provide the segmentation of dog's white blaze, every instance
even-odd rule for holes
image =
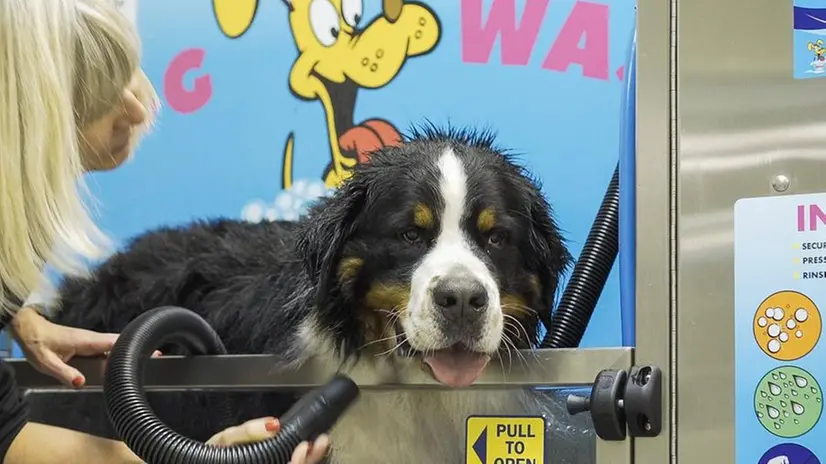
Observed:
[[[438,160],[438,168],[440,175],[439,190],[444,206],[440,216],[440,229],[434,245],[414,272],[412,279],[409,318],[403,322],[408,341],[415,348],[421,350],[443,348],[444,339],[438,325],[437,310],[433,307],[430,292],[437,279],[458,272],[468,272],[481,282],[488,294],[489,306],[485,314],[487,320],[484,325],[484,331],[476,346],[469,347],[479,351],[494,352],[500,345],[503,327],[503,317],[499,303],[499,293],[496,281],[487,267],[474,253],[470,241],[462,229],[462,221],[466,215],[468,179],[463,164],[451,148],[447,148]]]

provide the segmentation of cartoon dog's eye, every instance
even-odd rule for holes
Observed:
[[[328,0],[312,0],[309,9],[309,15],[310,23],[313,33],[322,46],[329,47],[335,44],[340,30],[340,20],[338,12],[333,4]]]
[[[363,0],[342,0],[342,15],[345,22],[350,26],[354,28],[357,27],[363,15]]]

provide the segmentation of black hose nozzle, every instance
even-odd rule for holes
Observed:
[[[329,383],[311,392],[294,405],[281,419],[282,429],[276,437],[260,442],[228,447],[217,447],[196,441],[178,434],[161,421],[150,407],[142,388],[144,369],[151,354],[157,347],[167,343],[183,344],[193,355],[212,355],[225,354],[226,350],[220,339],[210,325],[193,311],[177,307],[161,307],[144,313],[126,327],[119,337],[110,354],[105,373],[104,394],[108,415],[116,431],[130,449],[148,464],[180,463],[219,464],[288,464],[295,447],[302,441],[310,440],[329,430],[359,395],[359,389],[353,381],[343,375],[337,376]]]
[[[293,430],[302,441],[308,441],[315,440],[320,434],[330,430],[347,408],[355,401],[359,394],[359,388],[348,376],[338,375],[328,383],[312,391],[303,397],[280,418],[283,430]]]

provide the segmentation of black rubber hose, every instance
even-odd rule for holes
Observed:
[[[618,164],[609,185],[581,253],[558,305],[552,316],[548,329],[541,345],[542,348],[576,348],[581,341],[618,255],[619,240],[619,166]]]
[[[260,442],[228,447],[218,447],[199,442],[176,433],[159,419],[149,405],[142,386],[144,369],[151,354],[158,346],[169,343],[180,344],[194,355],[215,355],[227,353],[220,339],[206,321],[192,311],[177,307],[163,307],[146,312],[134,321],[122,332],[110,353],[106,368],[104,387],[105,403],[109,417],[117,433],[134,453],[148,464],[242,464],[288,464],[295,447],[302,441],[315,439],[318,435],[329,430],[360,393],[356,384],[345,376],[337,376],[327,384],[306,395],[281,418],[282,429],[276,437]]]

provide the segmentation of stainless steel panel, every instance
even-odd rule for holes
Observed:
[[[196,388],[202,390],[244,390],[305,389],[326,383],[335,373],[309,361],[299,370],[277,369],[277,358],[269,355],[227,355],[223,356],[201,356],[190,358],[172,356],[148,360],[145,376],[145,390],[150,391],[170,391]],[[521,362],[492,362],[473,388],[571,387],[591,384],[600,370],[607,369],[626,369],[631,365],[632,348],[614,348],[610,349],[573,349],[520,351]],[[66,390],[56,380],[37,371],[23,360],[10,360],[21,387],[41,391],[57,391]],[[88,390],[100,390],[106,361],[102,359],[79,359],[70,362],[86,376]],[[361,383],[360,387],[367,390],[376,389],[447,388],[431,380],[423,383],[388,384],[384,383]]]
[[[632,440],[627,440],[620,442],[610,442],[597,439],[594,464],[625,464],[640,463],[632,452]],[[585,461],[576,460],[571,462],[579,464]]]
[[[822,170],[826,140],[823,83],[818,79],[795,81],[792,76],[792,6],[790,1],[763,0],[699,0],[678,2],[678,172],[678,231],[677,318],[678,405],[678,457],[685,463],[734,463],[733,349],[733,205],[738,198],[779,194],[772,189],[773,177],[781,173],[791,179],[790,187],[783,194],[807,193],[826,190],[826,178]]]
[[[627,369],[631,364],[633,350],[625,348],[612,349],[552,350],[525,351],[521,353],[526,361],[520,364],[508,365],[491,365],[474,388],[487,389],[550,387],[545,393],[538,412],[549,418],[548,441],[548,464],[631,464],[632,440],[615,443],[602,442],[596,439],[590,418],[586,415],[570,416],[565,409],[565,399],[570,389],[564,387],[589,386],[601,369]],[[305,389],[326,382],[334,372],[321,369],[318,365],[308,364],[299,370],[292,372],[275,368],[276,358],[265,355],[246,356],[209,356],[190,358],[172,357],[149,360],[146,371],[146,389],[152,391],[197,390],[266,390]],[[76,391],[63,388],[53,379],[37,372],[21,359],[11,361],[22,387],[29,389],[29,395],[90,395],[86,406],[97,405],[98,409],[93,421],[105,421],[102,406],[101,384],[105,361],[101,359],[72,361],[86,377],[89,387]],[[385,389],[444,389],[433,381],[420,384],[361,384],[366,396]]]
[[[586,415],[570,416],[565,409],[565,400],[569,390],[557,389],[546,392],[547,396],[541,402],[539,413],[544,414],[549,420],[546,436],[546,460],[543,464],[632,464],[631,441],[615,442],[605,442],[596,438],[590,418]],[[103,396],[101,392],[81,390],[76,392],[53,393],[35,392],[30,394],[30,399],[36,398],[42,402],[44,396],[58,399],[72,395],[84,395],[82,402],[87,416],[94,423],[107,421],[103,406]],[[42,422],[55,425],[70,426],[58,416],[66,413],[66,406],[64,402],[60,407],[55,408],[55,417],[37,418]],[[376,390],[367,390],[362,395],[367,396],[378,393]],[[95,430],[100,434],[100,426],[95,426]],[[365,440],[365,446],[370,446],[370,442]],[[261,412],[262,416],[267,414],[266,410]],[[82,431],[90,431],[81,426]],[[460,441],[456,446],[464,446]],[[159,411],[163,418],[163,411]]]
[[[671,316],[673,304],[672,283],[672,199],[671,88],[671,66],[672,44],[671,34],[672,2],[665,0],[638,0],[637,20],[636,173],[636,230],[637,240],[636,263],[636,336],[635,365],[654,364],[663,370],[663,428],[660,437],[636,439],[634,445],[634,462],[642,464],[662,464],[670,462],[673,450],[672,439],[675,429],[673,423],[672,380],[676,374],[673,363]]]

